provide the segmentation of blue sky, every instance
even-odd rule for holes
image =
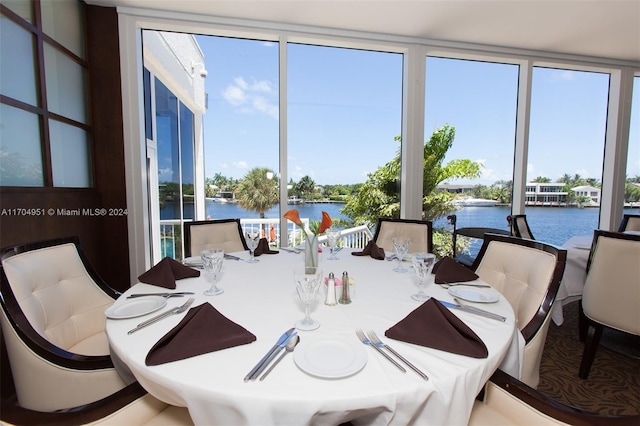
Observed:
[[[384,53],[291,44],[288,50],[288,175],[296,181],[307,174],[318,184],[362,183],[367,175],[391,159],[399,146],[393,139],[401,131],[402,56],[398,54]],[[199,36],[197,40],[205,56],[207,76],[208,109],[204,117],[205,133],[205,175],[210,177],[217,173],[239,179],[254,166],[278,169],[278,48],[277,43]],[[456,139],[445,160],[465,157],[483,164],[483,176],[472,182],[489,185],[498,180],[512,180],[513,153],[518,66],[436,58],[428,58],[427,63],[425,139],[437,128],[446,123],[456,127]],[[534,70],[528,177],[545,176],[554,180],[566,173],[600,179],[606,115],[608,76],[603,74],[537,68]],[[628,175],[640,175],[640,94],[634,98]],[[636,92],[640,91],[637,77]]]

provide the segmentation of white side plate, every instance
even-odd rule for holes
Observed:
[[[317,339],[307,338],[301,339],[300,343],[294,351],[294,360],[296,364],[300,369],[309,374],[317,377],[331,379],[337,379],[350,376],[358,372],[366,365],[367,359],[367,354],[363,344],[354,337],[352,338],[337,336],[337,337]]]
[[[184,259],[183,259],[182,263],[186,266],[195,267],[202,266],[202,260],[200,256],[191,256],[193,257],[188,257]]]
[[[494,289],[477,288],[463,285],[458,285],[447,290],[452,295],[467,301],[483,303],[490,303],[497,302],[500,298],[499,292]]]
[[[138,317],[158,310],[162,308],[166,305],[167,301],[163,296],[146,296],[129,300],[127,302],[113,305],[105,311],[106,317],[112,319],[122,319]]]

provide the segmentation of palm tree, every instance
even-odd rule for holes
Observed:
[[[271,176],[276,175],[273,171],[267,168],[261,168],[257,167],[250,170],[239,183],[235,191],[236,198],[239,205],[245,209],[258,212],[261,218],[265,218],[265,212],[278,203],[279,199],[278,183],[277,179],[269,179],[266,174],[271,172]]]

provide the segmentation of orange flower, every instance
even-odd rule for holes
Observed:
[[[318,230],[318,234],[321,234],[325,232],[332,224],[332,220],[328,213],[324,211],[322,211],[322,220]]]
[[[298,210],[294,209],[293,210],[289,210],[285,212],[284,217],[292,222],[298,226],[302,228],[304,226],[303,225],[300,219]]]

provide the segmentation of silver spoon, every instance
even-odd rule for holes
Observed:
[[[298,335],[293,336],[287,343],[285,347],[285,351],[258,380],[263,381],[266,377],[274,368],[286,355],[288,353],[293,351],[295,347],[299,342],[300,338]]]

